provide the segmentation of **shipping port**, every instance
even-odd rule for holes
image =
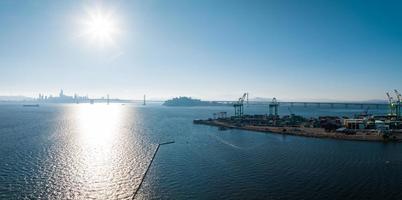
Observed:
[[[244,108],[248,103],[248,93],[244,93],[237,101],[233,103],[234,111],[234,116],[228,116],[227,112],[221,112],[213,113],[212,118],[192,121],[195,124],[201,124],[219,127],[219,130],[238,129],[253,131],[294,135],[311,137],[328,138],[351,140],[374,141],[402,141],[401,101],[402,97],[398,91],[394,89],[395,98],[388,93],[386,93],[388,100],[388,114],[384,115],[370,115],[367,110],[361,113],[357,113],[354,117],[336,116],[303,117],[290,112],[292,114],[280,116],[278,112],[279,102],[274,97],[267,107],[268,111],[265,115],[254,115],[244,114]]]

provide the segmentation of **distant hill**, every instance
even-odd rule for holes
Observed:
[[[375,103],[386,104],[389,102],[386,100],[365,100],[367,101],[363,101],[363,103]]]
[[[215,106],[224,105],[219,103],[208,101],[202,101],[199,99],[193,99],[190,97],[178,97],[171,99],[164,102],[163,105],[166,106]]]

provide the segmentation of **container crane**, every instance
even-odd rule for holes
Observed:
[[[396,93],[397,101],[395,105],[397,107],[395,108],[397,117],[398,120],[401,116],[401,103],[402,95],[395,89],[394,88],[395,95]]]
[[[244,93],[243,96],[238,99],[238,101],[233,104],[235,111],[235,116],[238,117],[242,117],[244,112],[244,106],[243,108],[244,102],[245,100],[247,105],[248,105],[248,93]]]
[[[388,98],[390,112],[389,115],[391,116],[395,116],[396,114],[395,104],[392,96],[387,92],[386,94]]]
[[[273,101],[269,104],[269,114],[270,116],[274,116],[277,117],[278,115],[278,111],[279,103],[278,103],[276,98],[275,97],[271,100]]]

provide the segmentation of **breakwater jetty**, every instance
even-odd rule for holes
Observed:
[[[146,170],[140,181],[140,183],[134,192],[132,199],[136,199],[135,198],[138,192],[141,187],[144,180],[150,168],[161,145],[165,145],[175,143],[175,141],[170,141],[168,142],[160,143],[158,144],[156,149],[155,150],[150,162],[149,165],[148,165]]]

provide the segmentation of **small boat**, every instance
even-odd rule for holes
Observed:
[[[39,107],[39,104],[24,104],[23,107]]]

